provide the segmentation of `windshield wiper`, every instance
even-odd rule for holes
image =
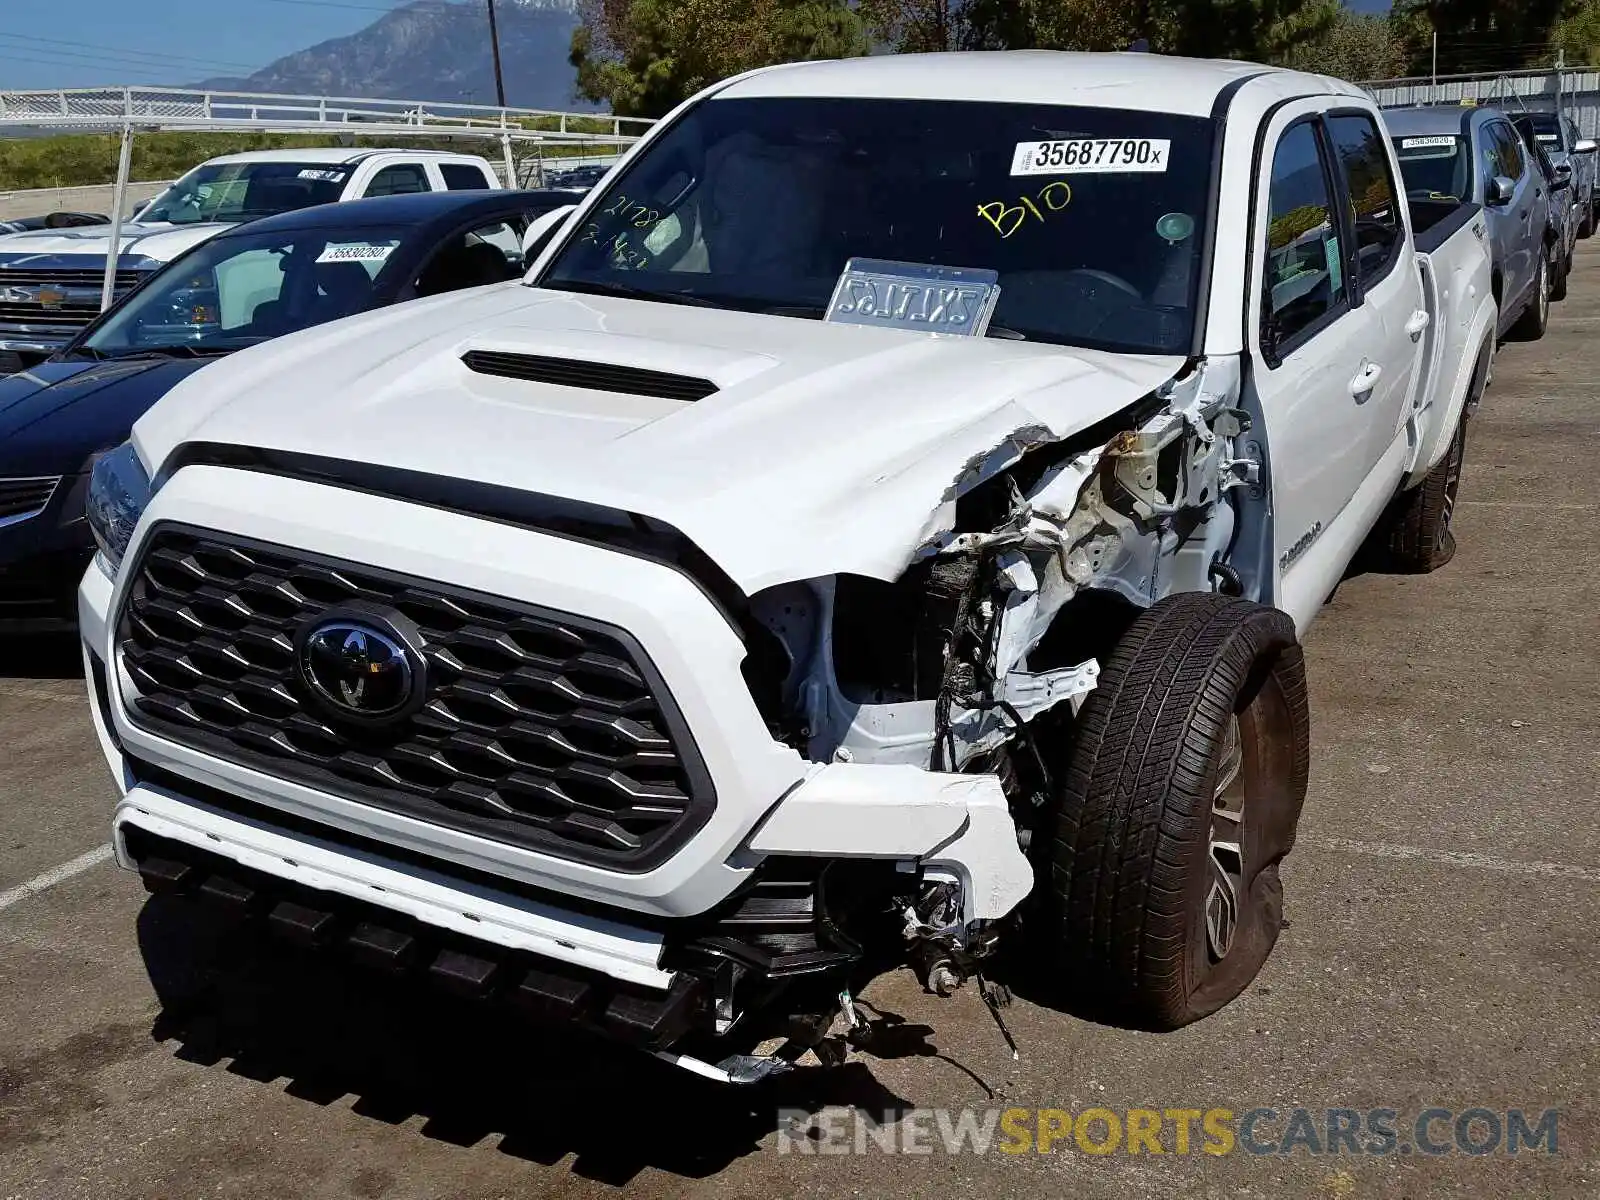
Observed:
[[[191,358],[208,357],[231,352],[235,347],[206,347],[190,344],[172,344],[166,345],[141,347],[121,353],[111,354],[101,351],[97,352],[108,358],[119,360],[134,360],[144,358],[171,357],[186,357]]]

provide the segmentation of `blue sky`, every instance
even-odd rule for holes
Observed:
[[[183,84],[218,75],[245,75],[287,53],[363,28],[402,0],[0,0],[0,88],[38,88],[133,84]],[[1387,9],[1389,0],[1354,0],[1354,7],[1370,11]]]
[[[355,32],[400,3],[395,0],[0,0],[0,88],[40,88],[130,83],[181,84],[216,75],[244,75],[282,55],[326,39]]]

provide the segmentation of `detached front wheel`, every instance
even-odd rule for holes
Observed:
[[[1283,916],[1279,864],[1291,849],[1308,784],[1309,710],[1302,653],[1290,618],[1278,610],[1210,593],[1169,596],[1139,617],[1108,658],[1063,756],[1049,835],[1039,841],[1042,914],[1034,952],[1047,962],[1064,1007],[1084,1017],[1130,1028],[1168,1031],[1203,1018],[1238,996],[1258,974],[1275,944]]]

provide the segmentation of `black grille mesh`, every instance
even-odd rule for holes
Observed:
[[[30,478],[0,478],[0,519],[30,515],[39,511],[45,507],[59,481],[59,477],[34,477]]]
[[[46,269],[0,268],[0,286],[37,286],[46,285],[99,288],[103,283],[103,271],[96,269]],[[133,270],[118,270],[114,277],[114,286],[119,289],[131,288],[145,278],[148,272]]]
[[[139,693],[132,703],[134,722],[171,740],[345,797],[519,845],[628,869],[645,869],[664,858],[704,822],[714,801],[705,770],[654,670],[626,633],[586,619],[214,533],[163,525],[151,535],[137,565],[119,627],[120,652]],[[382,730],[361,730],[326,718],[310,701],[296,672],[295,632],[322,612],[352,602],[375,604],[402,614],[421,629],[428,674],[427,699],[420,712]]]

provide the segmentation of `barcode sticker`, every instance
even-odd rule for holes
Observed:
[[[316,263],[345,262],[383,262],[394,252],[395,246],[364,243],[329,244],[316,259]]]
[[[1112,173],[1166,173],[1171,142],[1167,139],[1127,138],[1057,140],[1019,143],[1015,148],[1011,172],[1012,176]]]

